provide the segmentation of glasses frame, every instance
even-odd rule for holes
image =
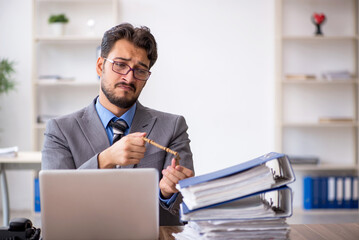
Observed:
[[[146,70],[148,73],[149,74],[147,79],[140,79],[136,77],[135,76],[135,70],[137,70],[136,68],[132,68],[127,64],[123,62],[112,60],[107,58],[103,58],[108,61],[112,64],[112,71],[118,74],[123,75],[127,75],[131,70],[133,73],[133,77],[138,80],[143,81],[147,81],[149,78],[151,74],[152,73],[148,70]],[[116,63],[120,63],[125,65],[128,66],[129,69],[127,73],[123,74],[125,73],[120,73],[114,70],[114,64]],[[140,69],[143,70],[145,69]]]

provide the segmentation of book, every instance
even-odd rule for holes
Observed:
[[[59,75],[40,75],[38,79],[39,82],[49,82],[66,81],[66,82],[70,81],[74,81],[76,79],[73,77],[66,77]]]
[[[18,153],[18,146],[12,146],[14,147],[0,148],[0,157],[17,157]]]
[[[190,211],[199,208],[223,202],[270,189],[279,187],[295,181],[294,173],[289,160],[287,156],[280,153],[272,152],[262,156],[234,166],[210,173],[195,177],[185,179],[180,181],[176,186],[183,196],[183,201]]]
[[[312,74],[286,74],[285,77],[287,80],[314,80],[316,79],[316,75]]]
[[[293,164],[312,164],[314,165],[319,164],[319,157],[317,156],[299,156],[289,155],[288,157],[292,165]]]
[[[349,71],[345,70],[340,70],[342,71],[327,71],[322,73],[322,77],[327,80],[329,81],[336,80],[351,80],[353,78],[351,73]]]
[[[184,202],[180,204],[180,213],[182,221],[215,220],[236,220],[272,218],[277,218],[290,217],[292,214],[292,192],[290,188],[285,186],[280,188],[274,189],[228,201],[194,210],[189,210]]]
[[[319,120],[320,123],[353,123],[356,121],[353,118],[349,117],[320,117]]]

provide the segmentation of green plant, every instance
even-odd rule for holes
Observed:
[[[6,93],[10,90],[14,89],[16,84],[13,78],[12,79],[12,74],[15,72],[14,67],[15,62],[10,61],[7,59],[1,59],[0,64],[0,96],[2,93]]]
[[[51,15],[48,20],[49,23],[68,23],[69,21],[69,20],[66,16],[65,14],[59,14],[57,15]]]

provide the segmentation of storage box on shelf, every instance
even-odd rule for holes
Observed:
[[[358,174],[358,73],[357,0],[342,1],[338,0],[305,0],[301,1],[291,0],[277,0],[277,71],[276,84],[278,101],[277,110],[277,146],[280,151],[292,156],[299,156],[303,158],[310,155],[319,160],[317,164],[303,164],[293,165],[298,179],[293,188],[295,194],[294,207],[303,207],[303,177],[309,174],[316,176],[325,176],[329,173],[345,176]],[[325,14],[327,19],[322,28],[323,35],[315,36],[315,27],[311,21],[311,16],[316,12]]]
[[[99,80],[95,70],[95,65],[99,52],[102,36],[105,31],[116,24],[117,20],[118,4],[118,0],[93,0],[89,1],[81,0],[33,0],[33,85],[33,142],[34,150],[41,150],[46,119],[66,114],[87,106],[98,93],[99,85]],[[55,35],[52,31],[48,22],[49,16],[53,14],[65,14],[69,21],[65,27],[64,35]]]

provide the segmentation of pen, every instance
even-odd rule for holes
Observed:
[[[145,137],[143,137],[143,140],[150,144],[163,150],[174,155],[175,157],[176,162],[176,166],[179,165],[180,156],[179,156],[178,152],[172,150],[157,143],[152,140]]]

